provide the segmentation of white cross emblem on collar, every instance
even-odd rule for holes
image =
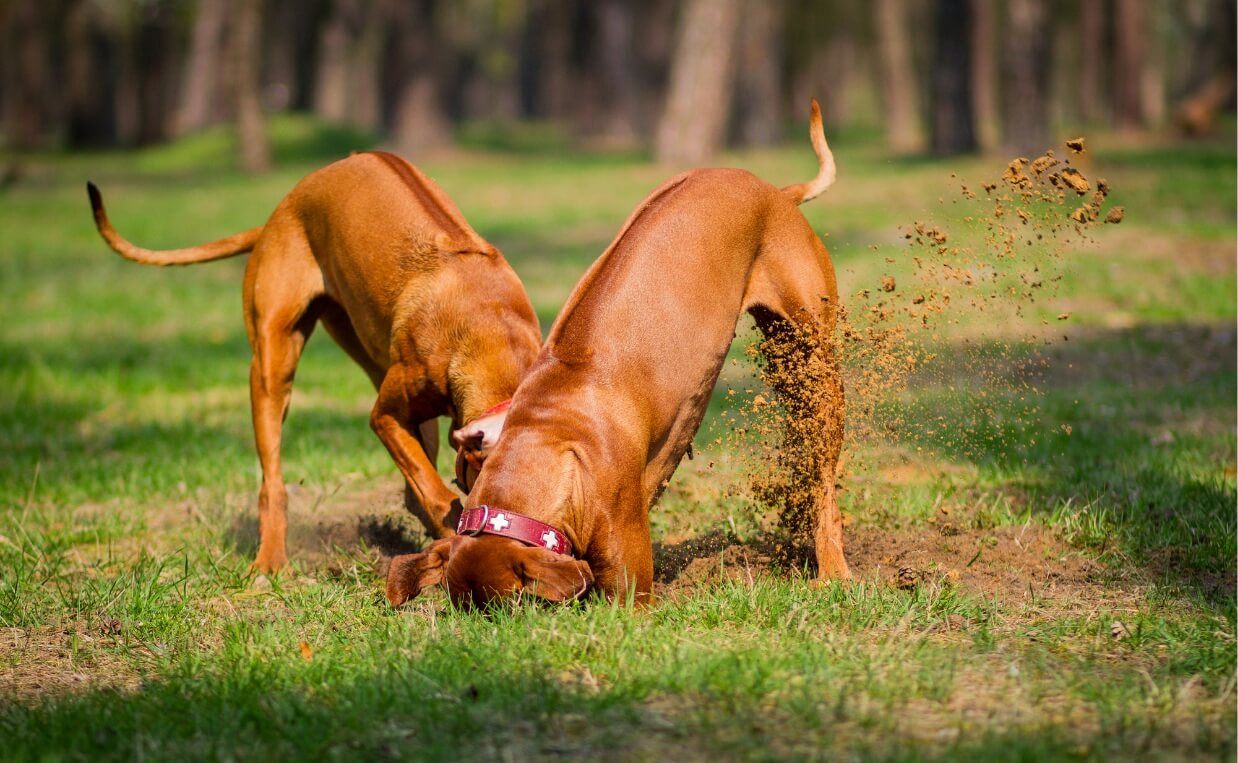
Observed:
[[[508,527],[511,523],[506,517],[504,513],[499,513],[489,520],[489,524],[493,527],[495,532],[501,532]]]
[[[548,530],[540,537],[547,549],[554,551],[558,550],[559,541],[555,533],[550,530]]]

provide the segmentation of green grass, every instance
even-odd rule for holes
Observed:
[[[937,337],[938,362],[880,405],[885,427],[855,427],[842,494],[856,584],[810,589],[795,562],[768,552],[762,519],[731,488],[742,479],[745,446],[712,443],[733,403],[717,394],[694,461],[684,463],[653,517],[660,565],[683,570],[661,603],[640,614],[595,601],[557,609],[527,604],[485,615],[453,610],[438,592],[397,613],[385,604],[375,563],[382,551],[417,542],[389,460],[365,422],[373,394],[365,377],[325,338],[312,340],[300,368],[285,440],[285,475],[293,489],[292,571],[261,588],[246,573],[254,549],[257,470],[250,437],[239,259],[179,271],[137,267],[108,253],[92,228],[83,183],[99,182],[117,228],[146,247],[181,246],[259,224],[302,174],[371,140],[297,118],[273,123],[279,169],[256,180],[235,173],[226,131],[142,152],[22,157],[24,181],[0,194],[0,397],[0,734],[6,759],[388,758],[470,760],[581,759],[1230,760],[1235,753],[1235,155],[1231,133],[1223,143],[1141,145],[1090,135],[1085,171],[1109,178],[1127,221],[1097,231],[1095,245],[1036,255],[1063,278],[1019,320],[1006,310],[962,314]],[[476,125],[457,154],[421,164],[514,264],[547,328],[570,288],[643,196],[670,173],[635,155],[580,154],[545,127],[512,133]],[[992,156],[945,162],[888,158],[870,134],[831,136],[840,167],[838,186],[803,210],[831,248],[846,299],[892,272],[908,284],[898,227],[930,218],[965,231],[957,186],[994,178],[1005,164]],[[813,170],[806,140],[724,158],[777,184],[799,181]],[[1031,394],[1018,391],[1029,335],[1051,339]],[[722,387],[750,388],[752,372],[741,362],[725,371]],[[921,576],[911,591],[890,582],[900,566]]]

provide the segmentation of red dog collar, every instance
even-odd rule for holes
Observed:
[[[477,418],[481,418],[505,411],[510,408],[513,400],[509,399],[495,405],[481,413]]]
[[[484,533],[511,538],[531,546],[539,546],[564,555],[573,556],[571,544],[566,535],[552,526],[526,516],[514,512],[498,509],[485,504],[472,509],[462,511],[456,532],[461,535],[477,536]]]

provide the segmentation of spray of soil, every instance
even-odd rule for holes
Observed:
[[[889,272],[843,299],[850,309],[840,310],[837,331],[828,338],[783,326],[767,332],[760,344],[749,348],[765,390],[748,388],[746,401],[727,417],[719,445],[744,455],[749,484],[731,489],[748,495],[756,526],[768,528],[773,516],[794,546],[809,542],[814,518],[843,445],[843,431],[838,413],[843,396],[838,371],[846,383],[846,434],[848,447],[872,440],[970,457],[1001,452],[1020,443],[1013,440],[1037,435],[1036,378],[1044,363],[1039,347],[1065,337],[1060,327],[1070,314],[1052,309],[1065,253],[1088,245],[1095,225],[1122,221],[1123,207],[1104,208],[1111,188],[1103,178],[1092,179],[1051,150],[1034,159],[1018,158],[1008,163],[1000,177],[975,190],[962,183],[952,204],[962,205],[964,214],[916,221],[902,228],[905,246],[872,254],[883,257]],[[1074,155],[1083,152],[1083,138],[1065,144]]]

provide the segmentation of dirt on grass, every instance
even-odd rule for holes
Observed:
[[[0,628],[0,696],[30,703],[42,698],[105,688],[117,691],[132,691],[140,685],[141,679],[126,660],[107,647],[115,642],[115,621],[105,621],[92,630],[82,626],[50,626],[30,628]]]
[[[1050,530],[1038,524],[978,529],[943,520],[922,527],[898,530],[864,527],[848,529],[846,554],[859,580],[909,591],[928,586],[946,586],[1008,606],[1032,604],[1040,611],[1066,612],[1133,606],[1145,592],[1140,582],[1119,577],[1097,561],[1089,559]],[[674,599],[703,587],[729,581],[752,583],[761,577],[795,575],[812,559],[810,550],[790,547],[771,535],[740,542],[720,530],[676,543],[655,543],[655,590],[658,595]]]

